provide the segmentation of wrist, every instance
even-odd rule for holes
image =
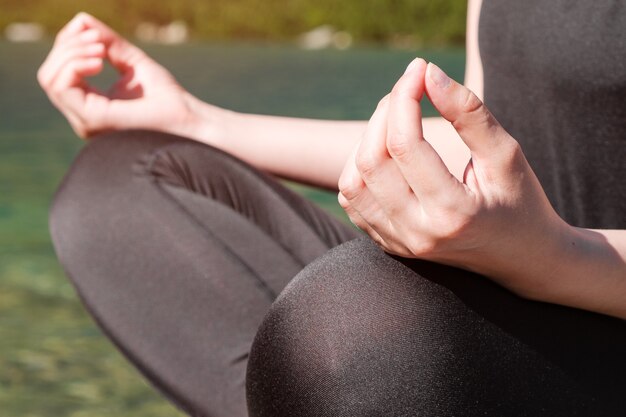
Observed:
[[[204,102],[187,92],[184,92],[184,100],[186,108],[185,116],[183,121],[180,125],[173,128],[171,132],[194,140],[214,146],[221,149],[225,149],[231,141],[230,137],[231,126],[235,123],[231,120],[237,117],[238,113],[209,104]]]
[[[499,239],[495,239],[489,247],[481,253],[473,254],[463,267],[488,277],[519,296],[530,300],[555,303],[561,290],[563,271],[565,259],[570,256],[567,242],[571,239],[571,226],[557,216],[553,216],[539,226],[529,227],[516,233],[512,237],[508,231],[506,236]]]

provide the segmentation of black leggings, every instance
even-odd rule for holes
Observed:
[[[90,313],[118,348],[167,397],[191,415],[216,417],[303,416],[622,416],[626,409],[626,322],[593,313],[521,299],[484,278],[462,270],[421,261],[395,258],[382,252],[366,238],[245,163],[208,146],[169,135],[134,130],[98,137],[83,149],[60,188],[51,211],[51,232],[58,256]]]

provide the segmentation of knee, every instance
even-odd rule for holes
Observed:
[[[162,237],[163,230],[176,218],[185,225],[189,224],[177,198],[181,191],[199,194],[210,199],[227,199],[232,188],[228,182],[237,177],[237,168],[241,169],[242,163],[214,148],[197,142],[164,133],[137,130],[116,132],[96,137],[85,146],[76,158],[58,189],[51,206],[49,217],[51,237],[58,256],[69,275],[85,277],[85,269],[94,270],[98,265],[120,259],[120,252],[137,250]],[[82,266],[80,272],[70,273],[77,270],[78,263]],[[89,259],[89,265],[82,260]]]
[[[335,249],[306,268],[281,294],[266,317],[254,341],[248,366],[247,395],[251,416],[314,416],[399,415],[397,410],[423,410],[425,392],[420,388],[434,382],[434,375],[445,371],[453,350],[456,324],[444,306],[452,301],[453,296],[439,287],[421,278],[401,263],[381,251],[367,239],[357,239]],[[448,319],[448,326],[442,325]]]
[[[81,150],[65,175],[54,196],[49,213],[49,224],[52,240],[59,255],[65,255],[71,242],[76,242],[78,238],[92,228],[93,224],[85,220],[102,205],[97,201],[104,182],[108,180],[106,162],[115,161],[118,148],[116,138],[122,135],[108,136],[99,136],[89,141]]]
[[[385,254],[366,238],[342,244],[304,269],[281,294],[265,318],[254,341],[249,358],[247,381],[247,400],[251,417],[313,416],[430,415],[569,415],[586,400],[561,371],[541,355],[476,312],[450,288],[449,281],[476,282],[480,277],[464,271],[432,263],[401,261]],[[504,297],[476,283],[467,293],[474,297]],[[552,391],[544,391],[545,386],[557,387]]]
[[[93,252],[95,243],[108,237],[116,227],[123,227],[123,217],[135,214],[139,211],[134,208],[144,200],[141,181],[137,173],[144,158],[154,150],[179,139],[172,136],[155,132],[141,131],[121,131],[95,137],[86,144],[76,158],[58,188],[51,205],[49,215],[49,224],[52,240],[58,255],[63,263],[69,258],[83,257],[86,252]]]

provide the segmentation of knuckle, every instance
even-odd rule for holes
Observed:
[[[360,229],[367,233],[369,235],[371,231],[371,229],[367,223],[358,215],[354,213],[349,213],[348,215],[351,222]]]
[[[47,87],[49,82],[46,72],[43,66],[37,71],[37,73],[36,77],[38,82],[41,87]]]
[[[451,217],[442,231],[441,239],[450,240],[460,239],[464,237],[467,233],[471,226],[473,222],[473,217],[464,215],[457,215]]]
[[[437,243],[435,239],[428,237],[423,237],[414,239],[408,242],[407,248],[414,256],[419,257],[427,257],[432,254],[436,252],[437,247]]]
[[[89,136],[89,135],[86,129],[82,126],[74,126],[74,130],[77,135],[78,136],[83,139],[87,139]]]
[[[381,243],[375,242],[387,253],[391,255],[403,257],[408,258],[412,257],[412,254],[405,248],[392,243],[384,242]]]
[[[463,98],[463,103],[461,106],[461,111],[458,118],[452,123],[456,130],[460,132],[466,127],[478,125],[493,126],[497,125],[497,123],[483,102],[471,91],[467,90]]]
[[[465,113],[473,113],[478,112],[484,110],[484,104],[471,90],[466,90],[462,110]]]
[[[388,151],[394,158],[402,160],[406,158],[409,154],[410,150],[410,140],[408,136],[400,132],[392,132],[387,137],[387,147]]]
[[[400,84],[400,82],[396,83],[392,89],[391,93],[389,95],[390,97],[390,101],[396,101],[402,98],[403,94],[403,89]]]
[[[439,218],[438,227],[439,232],[437,235],[439,239],[447,241],[454,240],[463,240],[470,239],[476,230],[480,230],[480,223],[482,216],[481,212],[484,208],[484,202],[480,201],[466,201],[461,206],[451,207],[443,212],[443,215]]]
[[[503,167],[507,173],[523,167],[526,163],[524,154],[520,144],[514,138],[508,137],[500,143],[498,155],[500,163],[499,165]]]
[[[438,210],[444,218],[454,215],[458,209],[459,205],[459,199],[453,194],[443,192],[438,194],[437,193],[437,198]]]
[[[393,252],[393,248],[380,236],[376,233],[369,231],[368,230],[368,234],[373,241],[377,245],[384,250],[389,252]]]
[[[348,199],[343,200],[339,199],[338,202],[339,206],[349,215],[351,211],[351,206],[347,200]]]
[[[78,136],[83,139],[87,138],[89,134],[89,132],[85,125],[81,122],[81,120],[74,115],[72,114],[64,113],[66,116],[73,130],[77,135]]]
[[[340,206],[344,211],[348,211],[351,207],[351,206],[348,200],[343,193],[344,192],[340,192],[338,195],[338,203]]]
[[[403,201],[388,201],[386,205],[386,209],[389,218],[394,219],[404,218],[407,213],[406,206]]]
[[[105,41],[105,37],[102,31],[103,30],[101,30],[95,28],[90,30],[92,30],[95,32],[92,39],[93,39],[93,42],[99,42],[101,43]]]
[[[391,95],[387,94],[378,102],[377,106],[377,110],[385,108],[389,104],[390,96]]]
[[[58,32],[54,38],[54,45],[57,46],[61,43],[64,37],[67,30],[67,28],[64,28]]]
[[[89,129],[89,122],[88,115],[84,113],[79,112],[75,112],[74,115],[76,118],[80,126],[81,126],[83,130],[88,131]]]
[[[341,193],[348,201],[353,200],[361,193],[363,189],[363,182],[353,177],[349,178],[342,177],[338,185]]]
[[[365,178],[370,179],[374,177],[377,172],[380,165],[379,159],[369,152],[358,152],[356,156],[356,166],[360,174]]]
[[[522,150],[521,146],[517,140],[510,138],[510,140],[505,141],[504,145],[507,149],[507,153],[511,161],[518,161],[524,158],[523,150]]]
[[[98,40],[94,45],[92,48],[94,49],[94,53],[98,55],[102,54],[106,51],[106,47],[104,43],[100,40]]]
[[[51,83],[46,86],[46,91],[50,94],[54,96],[58,96],[62,95],[65,91],[65,88],[57,83]]]
[[[348,168],[344,168],[344,170],[340,176],[338,180],[338,188],[340,192],[339,195],[344,195],[345,198],[345,193],[343,193],[344,190],[349,187],[349,182],[350,180],[348,176],[347,169]]]
[[[73,127],[78,136],[83,139],[88,139],[105,130],[98,129],[94,126],[88,123],[81,117],[77,117],[77,119],[73,125]]]

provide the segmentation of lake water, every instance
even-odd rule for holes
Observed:
[[[47,233],[47,209],[56,186],[81,146],[62,117],[50,104],[36,84],[35,73],[51,45],[47,43],[18,45],[0,41],[0,411],[2,417],[57,416],[172,416],[180,414],[150,388],[110,345],[86,315],[56,261]],[[333,119],[364,119],[369,117],[379,99],[385,95],[413,57],[421,56],[437,63],[457,79],[462,79],[464,54],[461,50],[400,51],[377,48],[360,48],[347,51],[303,51],[289,45],[227,44],[192,44],[178,47],[151,46],[146,48],[151,55],[170,69],[181,83],[200,98],[238,111]],[[301,192],[335,214],[341,215],[333,194],[297,187]],[[113,73],[109,71],[97,81],[103,85],[111,81]],[[426,105],[425,115],[433,115],[432,109]]]

